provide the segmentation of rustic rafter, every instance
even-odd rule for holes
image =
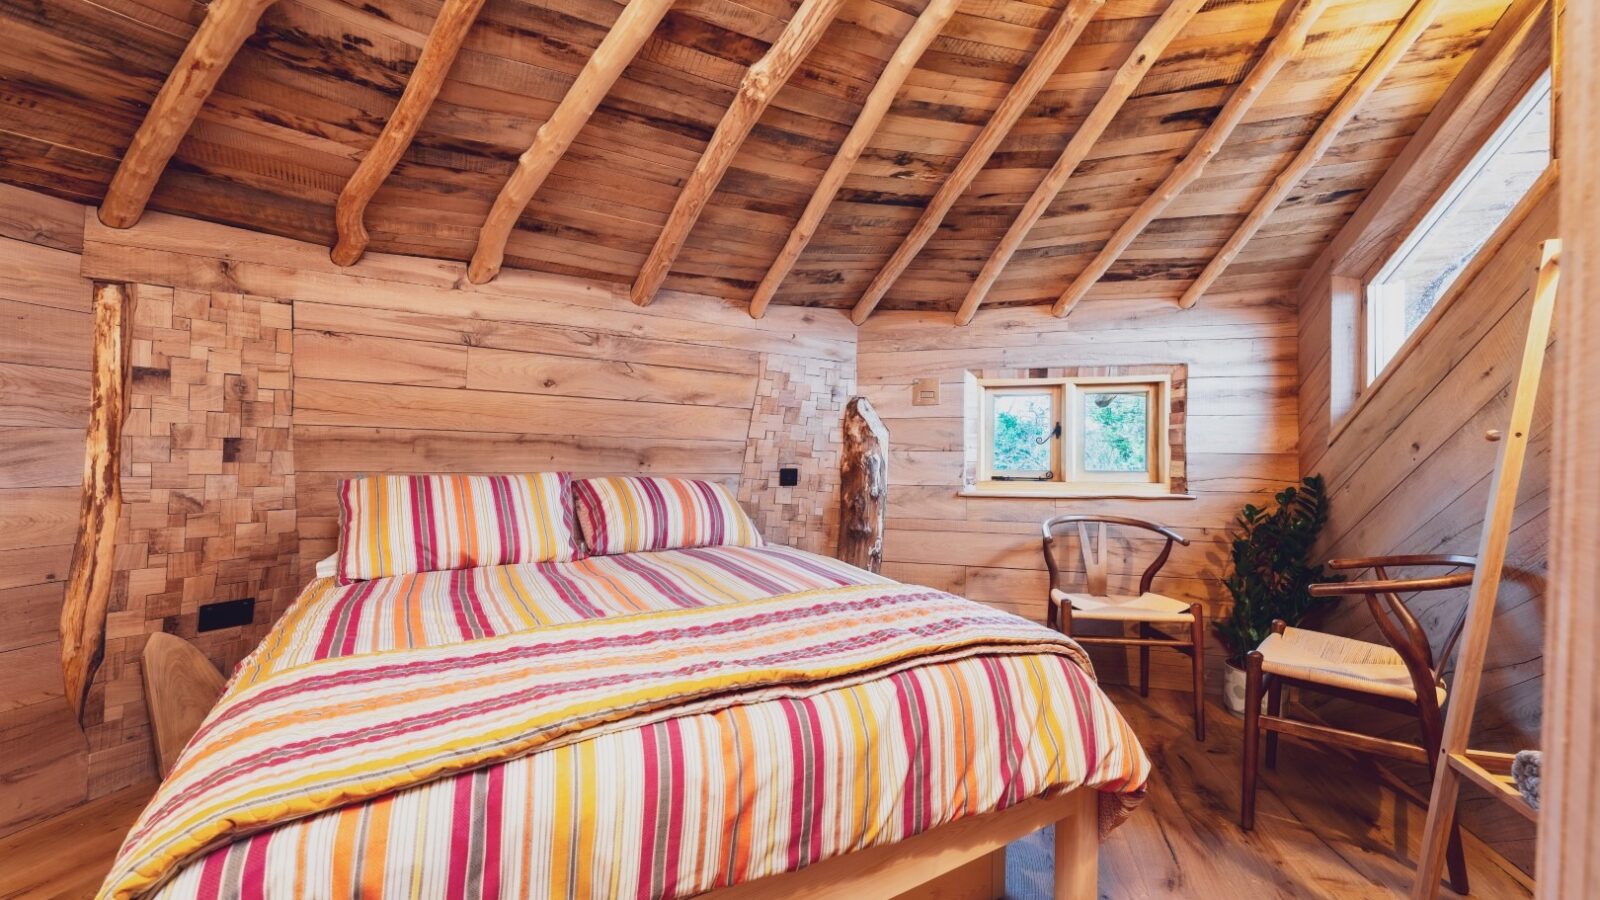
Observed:
[[[373,196],[380,188],[411,143],[438,94],[468,33],[482,8],[484,0],[446,0],[394,111],[376,142],[341,191],[336,205],[336,224],[339,237],[331,252],[332,261],[341,266],[353,265],[363,255],[370,239],[364,224],[364,213]]]
[[[1353,118],[1361,105],[1394,68],[1433,20],[1442,0],[1418,0],[1409,13],[1347,89],[1302,149],[1279,175],[1199,276],[1180,298],[1179,306],[1190,309],[1211,286],[1306,174],[1313,168],[1332,145],[1345,125]]]
[[[1275,76],[1303,47],[1311,26],[1328,5],[1329,0],[1297,0],[1284,25],[1246,76],[1235,89],[1215,119],[1191,150],[1155,191],[1135,211],[1053,305],[1052,312],[1058,317],[1067,315],[1146,227],[1158,217],[1180,193],[1198,178]]]
[[[100,206],[99,219],[107,226],[126,229],[138,222],[162,173],[220,78],[247,38],[253,33],[261,15],[276,0],[212,0],[204,18],[162,86],[123,157]]]
[[[853,309],[850,317],[858,325],[866,320],[890,288],[934,234],[951,208],[978,174],[1034,98],[1057,69],[1088,23],[1103,4],[1105,0],[1071,0],[1068,4],[1022,74],[1009,91],[976,139],[936,193],[912,229],[874,278]]]
[[[745,73],[731,106],[723,116],[709,144],[679,194],[668,219],[633,284],[631,296],[634,303],[648,306],[663,283],[695,224],[732,161],[763,112],[820,39],[842,6],[844,0],[804,0],[784,31],[763,56]]]
[[[1117,71],[1108,87],[1023,207],[977,276],[956,315],[957,324],[968,325],[1007,264],[1066,183],[1165,49],[1204,4],[1206,0],[1172,0],[1158,20],[1153,24]]]
[[[467,271],[470,282],[483,284],[497,275],[503,263],[506,243],[522,212],[571,143],[672,5],[670,0],[631,0],[585,65],[549,119],[539,129],[506,184],[502,188],[480,230],[477,246]]]
[[[855,123],[825,173],[785,244],[758,287],[751,304],[750,313],[755,319],[763,317],[772,299],[808,244],[853,166],[874,134],[908,75],[960,5],[960,0],[932,0],[903,39],[870,92]]]

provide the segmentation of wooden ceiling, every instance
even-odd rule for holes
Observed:
[[[640,39],[608,41],[627,65],[613,83],[589,61],[625,10],[610,0],[480,0],[405,0],[280,0],[266,9],[160,173],[149,207],[335,246],[335,203],[397,109],[437,20],[465,35],[432,104],[407,101],[421,125],[386,178],[379,170],[363,217],[373,250],[470,261],[492,208],[545,121],[565,110],[539,140],[553,162],[505,239],[504,265],[635,285],[635,301],[648,302],[656,285],[750,302],[787,242],[802,247],[789,272],[776,271],[764,293],[775,303],[857,307],[872,285],[878,308],[956,310],[1020,212],[1123,68],[1137,69],[1070,154],[1082,157],[1053,197],[1043,195],[1009,262],[995,268],[983,305],[1049,304],[1070,309],[1075,278],[1090,297],[1182,296],[1345,95],[1348,123],[1321,136],[1328,149],[1266,211],[1212,289],[1290,289],[1380,175],[1508,5],[1508,0],[1445,0],[1425,17],[1414,0],[682,0],[632,0],[628,21]],[[158,91],[208,11],[193,0],[0,0],[0,180],[99,204]],[[789,241],[809,203],[819,215],[809,240]],[[894,271],[883,272],[920,220],[925,245],[903,249]],[[1158,50],[1146,72],[1129,57],[1141,40]],[[1392,70],[1357,80],[1388,49]],[[854,162],[831,167],[848,136]],[[571,143],[551,142],[566,117]],[[1106,251],[1118,227],[1135,232]],[[1148,225],[1126,228],[1142,205]],[[1180,189],[1151,201],[1163,181]],[[868,102],[886,69],[891,83]],[[944,185],[935,215],[924,213]]]

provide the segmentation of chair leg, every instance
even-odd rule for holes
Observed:
[[[1194,602],[1190,608],[1193,619],[1191,626],[1191,654],[1193,678],[1194,730],[1196,741],[1205,742],[1205,674],[1204,651],[1205,621],[1204,613],[1200,604]]]
[[[1267,712],[1274,717],[1280,717],[1282,705],[1282,683],[1278,678],[1270,676],[1264,676],[1267,686]],[[1270,770],[1275,770],[1276,766],[1279,735],[1276,731],[1269,729],[1265,737],[1265,766]]]
[[[1260,734],[1259,710],[1262,693],[1262,655],[1257,651],[1251,651],[1246,657],[1246,689],[1244,717],[1242,763],[1242,791],[1240,811],[1241,827],[1246,831],[1252,830],[1254,825]]]
[[[1149,693],[1150,645],[1139,645],[1139,691],[1141,697],[1148,697]],[[1147,635],[1146,629],[1141,629],[1141,635]]]

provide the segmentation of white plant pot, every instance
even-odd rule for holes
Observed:
[[[1230,714],[1242,719],[1244,714],[1246,695],[1246,672],[1241,668],[1236,668],[1230,664],[1224,664],[1223,698],[1225,707]],[[1267,698],[1264,691],[1260,703],[1260,711],[1265,714],[1267,705]]]

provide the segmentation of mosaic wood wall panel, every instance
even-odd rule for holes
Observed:
[[[842,415],[844,406],[854,389],[854,368],[829,361],[768,354],[762,357],[761,375],[753,405],[738,496],[769,541],[831,556],[837,543]],[[780,468],[798,468],[796,485],[785,487],[780,484]]]
[[[226,672],[254,647],[296,594],[296,517],[291,426],[292,305],[240,294],[139,285],[135,287],[130,408],[124,432],[123,499],[104,668],[91,694],[88,713],[92,796],[151,776],[150,740],[138,659],[149,634],[161,630],[190,640]],[[201,604],[247,598],[257,601],[252,625],[196,633]]]

